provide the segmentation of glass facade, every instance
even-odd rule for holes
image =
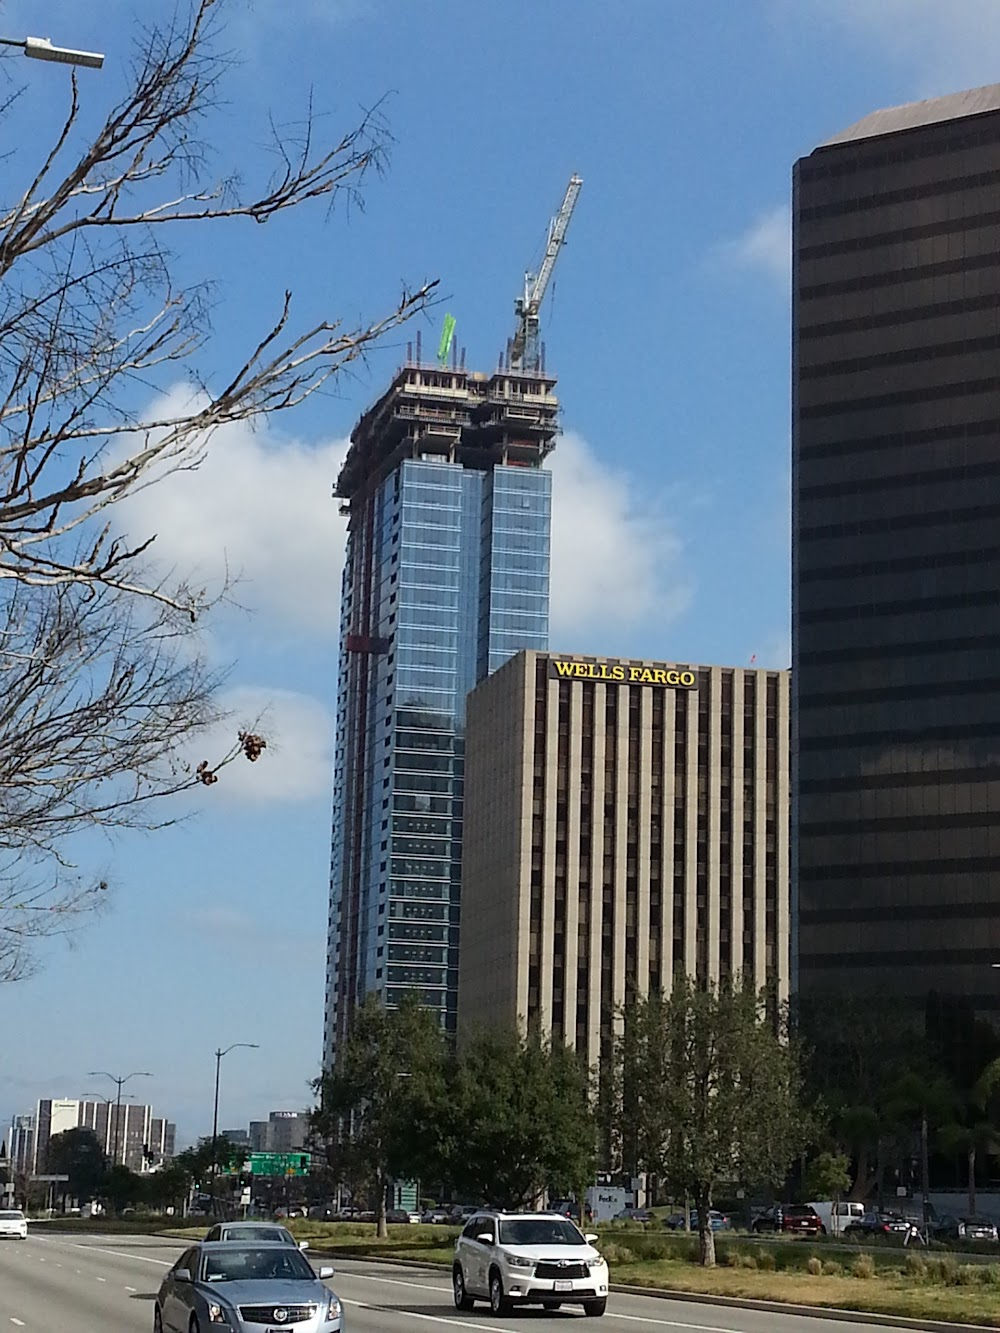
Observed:
[[[994,111],[826,145],[798,164],[794,176],[793,639],[795,918],[800,989],[804,992],[878,990],[925,1006],[932,994],[994,1017],[1000,1006],[998,975],[989,965],[1000,960],[1000,279],[1000,216],[995,207],[1000,168],[1000,113]]]
[[[343,581],[324,1058],[328,1066],[354,1006],[372,991],[392,1006],[409,990],[440,1014],[443,1027],[454,1030],[457,999],[464,772],[465,697],[478,681],[522,648],[547,648],[551,474],[537,466],[510,466],[478,451],[457,462],[454,452],[425,454],[413,447],[386,469],[352,514]]]

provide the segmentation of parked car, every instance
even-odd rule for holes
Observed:
[[[845,1228],[844,1235],[856,1238],[881,1236],[906,1240],[913,1236],[918,1230],[916,1223],[899,1212],[891,1212],[872,1210],[865,1213],[862,1218],[852,1222]]]
[[[939,1240],[963,1240],[996,1243],[1000,1234],[996,1223],[982,1216],[968,1215],[960,1217],[946,1216],[931,1224],[930,1230],[933,1237]]]
[[[307,1241],[297,1242],[294,1236],[284,1227],[276,1224],[259,1222],[234,1222],[232,1223],[219,1223],[212,1227],[204,1238],[206,1242],[222,1242],[233,1241],[275,1243],[295,1246],[304,1251],[309,1248]]]
[[[28,1235],[28,1221],[22,1210],[2,1210],[0,1214],[0,1237],[12,1237],[20,1239],[26,1239]]]
[[[647,1223],[654,1220],[653,1214],[649,1209],[633,1207],[629,1206],[621,1210],[613,1216],[615,1221],[629,1221]]]
[[[420,1220],[419,1214],[410,1212],[403,1209],[388,1209],[386,1212],[386,1222],[396,1224],[403,1224],[418,1223]]]
[[[343,1328],[341,1305],[335,1293],[323,1283],[334,1274],[331,1266],[314,1271],[302,1253],[284,1244],[202,1243],[187,1249],[164,1277],[154,1302],[153,1333],[190,1333],[194,1329],[206,1330],[224,1324],[230,1333],[259,1333],[262,1327],[294,1321],[297,1333],[340,1333]]]
[[[452,1222],[452,1216],[448,1209],[443,1207],[426,1210],[420,1219],[422,1223],[434,1225],[446,1225]]]
[[[862,1202],[851,1200],[835,1201],[814,1201],[809,1204],[819,1217],[826,1231],[832,1235],[842,1235],[853,1221],[859,1221],[867,1210]]]
[[[731,1221],[728,1216],[716,1210],[709,1210],[709,1225],[711,1230],[716,1231],[731,1228]],[[684,1230],[685,1213],[676,1213],[664,1218],[664,1225],[671,1230]],[[696,1232],[699,1228],[699,1213],[693,1209],[690,1214],[690,1229]]]
[[[797,1235],[807,1235],[814,1236],[825,1233],[825,1228],[819,1216],[810,1205],[777,1205],[765,1210],[752,1220],[751,1231],[758,1234],[769,1232]]]
[[[483,1210],[473,1216],[458,1239],[453,1264],[453,1292],[456,1309],[470,1311],[477,1300],[487,1300],[494,1315],[505,1316],[514,1304],[535,1304],[553,1312],[565,1304],[582,1305],[586,1316],[602,1316],[606,1309],[608,1290],[608,1266],[593,1244],[597,1235],[582,1233],[569,1219],[550,1213],[522,1214]]]

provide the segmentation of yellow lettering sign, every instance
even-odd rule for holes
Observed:
[[[570,661],[562,659],[550,658],[550,674],[563,678],[620,683],[624,682],[654,685],[665,687],[679,687],[690,688],[697,686],[697,676],[694,671],[663,668],[653,668],[638,666],[626,666],[620,663]]]
[[[574,675],[574,664],[556,659],[551,659],[558,675],[566,677]]]

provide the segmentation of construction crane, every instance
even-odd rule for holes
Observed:
[[[510,345],[510,369],[515,372],[537,373],[540,369],[539,312],[561,248],[565,242],[567,229],[582,185],[582,178],[574,174],[570,180],[560,209],[550,222],[544,258],[537,273],[525,273],[524,293],[515,300],[515,313],[518,322],[516,331]]]

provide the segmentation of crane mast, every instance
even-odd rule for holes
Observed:
[[[540,369],[539,316],[540,308],[553,273],[559,252],[565,241],[568,228],[582,184],[582,178],[574,174],[570,180],[560,209],[550,222],[545,253],[537,274],[529,272],[525,273],[524,292],[515,301],[517,327],[510,346],[510,370],[517,372],[536,372]]]

